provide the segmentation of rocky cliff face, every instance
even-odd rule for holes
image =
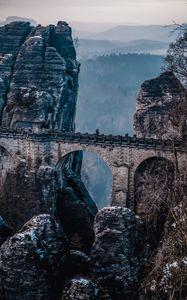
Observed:
[[[44,27],[40,25],[35,27],[31,26],[29,22],[21,22],[17,21],[6,25],[0,28],[0,125],[9,128],[15,127],[35,130],[56,129],[66,131],[73,131],[75,127],[74,121],[78,88],[78,82],[79,64],[76,60],[76,54],[71,34],[71,29],[66,22],[59,21],[57,26],[51,25]],[[82,159],[82,153],[72,153],[66,157],[62,167],[58,171],[51,165],[49,156],[42,161],[38,156],[37,163],[31,163],[34,161],[33,154],[16,153],[14,158],[2,147],[0,147],[0,210],[3,217],[8,221],[9,225],[15,229],[19,228],[34,215],[42,213],[54,213],[57,194],[58,189],[67,186],[65,178],[63,174],[63,168],[72,169],[78,177],[80,174]]]
[[[78,81],[79,65],[76,60],[76,54],[71,35],[71,29],[66,22],[58,22],[57,26],[50,25],[45,27],[40,25],[36,27],[30,26],[29,22],[13,22],[0,28],[0,122],[2,126],[10,127],[33,128],[53,128],[68,131],[74,129],[74,121],[78,87]]]
[[[187,94],[185,90],[180,82],[173,73],[169,72],[165,72],[158,77],[154,79],[146,81],[142,84],[137,100],[137,109],[136,113],[134,117],[134,128],[136,133],[138,137],[149,138],[155,138],[168,139],[172,138],[177,139],[182,138],[184,132],[186,128],[187,112]]]

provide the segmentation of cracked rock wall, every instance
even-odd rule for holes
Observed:
[[[2,126],[24,128],[45,128],[58,129],[68,131],[74,130],[74,121],[78,88],[78,81],[79,65],[76,59],[76,54],[71,34],[71,29],[66,22],[59,21],[57,26],[51,25],[44,27],[40,25],[36,27],[30,26],[29,22],[13,22],[0,28],[0,122]]]
[[[145,81],[142,85],[137,100],[137,109],[134,118],[134,127],[137,137],[143,138],[177,139],[181,139],[186,130],[187,108],[187,93],[183,86],[173,73],[169,72],[165,72],[158,77],[150,80]]]

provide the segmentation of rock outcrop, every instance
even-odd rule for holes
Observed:
[[[28,22],[14,22],[6,25],[0,28],[0,114],[1,118],[0,123],[4,126],[8,127],[35,128],[51,128],[69,131],[74,129],[74,121],[76,104],[78,87],[78,81],[79,65],[76,60],[76,54],[71,35],[71,29],[66,22],[59,21],[57,26],[50,25],[45,27],[39,25],[35,27],[31,26]]]
[[[66,237],[59,224],[49,215],[40,215],[33,218],[22,227],[23,228],[3,244],[0,249],[0,294],[2,300],[18,300],[22,299],[26,300],[37,299],[56,299],[59,293],[61,293],[61,285],[58,285],[63,267],[64,260],[68,251]]]
[[[93,265],[92,272],[93,278],[98,281],[102,288],[108,290],[111,299],[135,299],[136,291],[136,286],[138,285],[142,264],[140,236],[138,230],[138,223],[133,212],[128,209],[119,207],[103,208],[96,216],[94,228],[95,230],[95,240],[91,252],[91,257]]]
[[[54,169],[48,165],[42,166],[35,170],[30,168],[29,161],[25,159],[21,159],[16,167],[12,166],[12,169],[6,170],[5,179],[2,185],[1,190],[0,205],[0,209],[2,216],[6,219],[8,223],[15,232],[22,227],[24,223],[25,223],[35,215],[45,213],[49,213],[52,215],[54,214],[57,191],[57,186],[56,186]]]
[[[93,221],[94,219],[93,214],[90,213],[89,208],[81,199],[77,197],[72,188],[68,187],[69,188],[65,188],[59,193],[58,198],[56,206],[56,211],[59,219],[67,235],[71,240],[73,250],[74,249],[79,249],[84,251],[89,252],[94,240]]]
[[[145,81],[142,86],[138,96],[137,103],[137,110],[134,117],[134,127],[137,137],[144,138],[177,139],[181,139],[186,129],[187,109],[187,95],[186,91],[180,82],[173,73],[169,72],[165,72],[157,78],[150,80]]]
[[[57,26],[51,25],[45,27],[40,25],[35,27],[31,26],[29,22],[17,21],[0,27],[0,125],[9,128],[24,128],[24,130],[40,131],[55,129],[65,131],[74,131],[75,126],[74,122],[78,88],[78,82],[79,64],[76,60],[76,54],[71,33],[71,29],[66,22],[59,21]],[[0,210],[2,215],[15,231],[19,228],[34,215],[45,213],[54,213],[57,194],[57,190],[66,186],[62,179],[59,186],[57,170],[51,162],[51,152],[46,142],[46,150],[40,158],[37,154],[37,149],[33,149],[29,152],[21,153],[15,149],[15,153],[14,157],[2,147],[0,147]],[[80,175],[82,160],[82,152],[68,154],[64,163],[62,168],[58,172],[63,175],[63,168],[69,168],[77,174],[75,175]],[[59,151],[59,161],[61,159]]]
[[[79,176],[70,168],[65,168],[60,172],[63,172],[64,180],[65,180],[64,184],[65,188],[59,190],[58,195],[56,206],[56,213],[67,235],[72,241],[72,248],[82,250],[86,252],[89,252],[94,240],[94,236],[93,225],[94,219],[98,211],[97,207],[86,189],[84,184]]]
[[[98,296],[99,292],[98,287],[90,280],[86,278],[74,278],[66,284],[61,300],[99,300]]]

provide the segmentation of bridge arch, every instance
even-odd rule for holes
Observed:
[[[170,201],[172,201],[172,187],[174,179],[174,174],[175,170],[174,163],[170,160],[163,157],[153,156],[146,159],[140,164],[136,170],[134,178],[135,192],[135,212],[142,218],[145,229],[146,234],[146,238],[151,247],[154,249],[158,244],[162,235],[168,212]]]
[[[159,194],[162,198],[164,197],[163,193],[161,196],[162,190],[166,197],[167,194],[171,189],[174,178],[175,167],[172,161],[166,158],[158,156],[151,156],[141,162],[138,166],[135,171],[134,177],[135,201],[135,210],[141,212],[141,207],[148,197],[153,198],[155,192],[155,197],[158,197]]]
[[[68,153],[59,160],[55,167],[58,185],[59,188],[62,188],[66,183],[66,179],[64,175],[65,174],[64,169],[67,168],[72,170],[72,171],[80,176],[83,183],[86,188],[99,209],[111,205],[112,184],[113,178],[112,171],[110,167],[104,159],[97,153],[86,150],[87,151],[79,150],[75,150],[77,151],[72,151]]]
[[[71,152],[76,151],[90,152],[94,153],[100,157],[108,166],[111,170],[113,178],[112,195],[112,205],[126,206],[127,202],[129,183],[129,157],[130,159],[128,148],[124,149],[121,147],[105,147],[102,145],[82,143],[83,144],[73,143],[72,144],[66,143],[58,143],[58,147],[56,149],[56,153],[55,157],[58,159],[52,165],[57,165],[60,160]]]

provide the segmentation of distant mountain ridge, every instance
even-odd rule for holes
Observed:
[[[77,54],[79,59],[86,59],[98,56],[114,54],[119,54],[136,53],[140,54],[141,53],[147,53],[152,54],[165,55],[168,48],[169,42],[158,41],[154,40],[135,40],[128,42],[122,42],[103,40],[80,39],[79,40],[77,49]]]
[[[91,36],[91,39],[96,39],[101,40],[99,39],[104,39],[112,41],[121,41],[142,40],[142,39],[149,40],[157,40],[165,42],[166,41],[172,41],[177,34],[178,33],[173,33],[174,26],[173,25],[169,26],[153,25],[139,26],[133,26],[121,25],[113,28]]]
[[[23,21],[30,22],[31,25],[36,26],[38,25],[36,21],[33,19],[28,18],[24,17],[12,16],[10,16],[6,18],[5,21],[0,22],[0,26],[3,26],[12,22],[19,21]]]

